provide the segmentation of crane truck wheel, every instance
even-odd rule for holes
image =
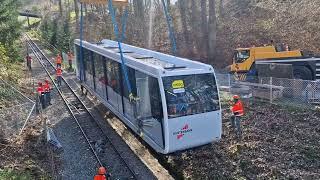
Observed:
[[[297,66],[293,67],[293,75],[295,79],[310,80],[312,80],[312,74],[310,70],[311,69],[306,68],[308,67],[300,66]]]

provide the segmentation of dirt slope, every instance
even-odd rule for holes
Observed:
[[[302,179],[320,179],[320,140],[320,124],[319,120],[320,114],[319,112],[295,110],[289,110],[278,106],[263,104],[252,104],[246,108],[247,114],[243,121],[244,134],[242,140],[238,142],[229,126],[228,120],[223,124],[223,136],[221,141],[216,143],[175,155],[170,156],[168,161],[187,179],[237,179],[241,178],[250,179],[268,179],[272,178],[281,179],[295,178]]]

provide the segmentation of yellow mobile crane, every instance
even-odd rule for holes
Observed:
[[[313,80],[320,79],[320,58],[316,58],[311,55],[306,53],[299,50],[289,50],[289,47],[284,45],[276,47],[272,45],[260,47],[242,48],[237,48],[234,52],[232,64],[230,70],[231,73],[235,73],[240,80],[245,80],[247,75],[252,75],[256,76],[258,73],[255,65],[258,63],[273,63],[290,64],[292,65],[293,77],[297,79]]]

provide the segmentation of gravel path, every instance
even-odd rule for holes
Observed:
[[[66,179],[70,180],[77,179],[91,179],[96,172],[97,163],[87,145],[83,139],[83,137],[78,127],[73,119],[69,114],[64,104],[62,99],[59,95],[56,89],[53,89],[51,94],[52,98],[52,105],[43,111],[43,116],[47,118],[48,123],[53,129],[55,134],[59,140],[63,147],[63,152],[59,155],[60,159],[54,166],[56,167],[56,174],[55,178],[60,179]],[[32,70],[32,75],[36,83],[45,79],[49,79],[46,74],[39,62],[38,62],[33,55]]]

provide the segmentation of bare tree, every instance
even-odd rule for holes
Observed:
[[[187,23],[186,8],[187,10],[186,5],[188,4],[184,1],[186,0],[180,0],[178,1],[179,5],[179,9],[181,17],[182,28],[183,30],[183,34],[185,42],[185,46],[186,52],[190,52],[188,51],[192,48],[190,48],[190,43],[189,43],[190,41],[188,31]]]
[[[201,49],[203,54],[203,52],[207,53],[208,51],[208,41],[207,43],[208,35],[208,26],[207,9],[207,0],[201,0]]]
[[[167,0],[167,8],[170,13],[170,9],[171,5],[170,4],[170,0]]]
[[[59,0],[58,2],[59,4],[59,8],[60,16],[64,15],[63,14],[62,1],[63,0]]]
[[[223,0],[220,0],[219,5],[219,14],[220,18],[223,18],[225,14],[224,13],[223,1],[224,2]]]
[[[74,0],[74,9],[76,18],[76,22],[78,25],[79,17],[79,9],[77,0]]]
[[[145,24],[144,5],[143,1],[139,0],[134,0],[133,2],[133,6],[134,10],[135,20],[139,22],[137,22],[138,28],[139,37],[143,42],[144,47],[147,43],[147,38],[144,38],[147,33],[146,29],[147,29]]]
[[[215,59],[216,51],[216,47],[217,35],[216,37],[217,31],[217,24],[215,6],[215,0],[210,0],[209,3],[209,14],[208,31],[208,59],[210,64],[210,61],[214,61]]]
[[[193,42],[193,46],[196,47],[197,52],[199,52],[200,48],[200,36],[199,38],[200,30],[200,20],[199,22],[200,17],[200,13],[199,8],[197,2],[197,0],[191,0],[191,22],[192,32]]]

